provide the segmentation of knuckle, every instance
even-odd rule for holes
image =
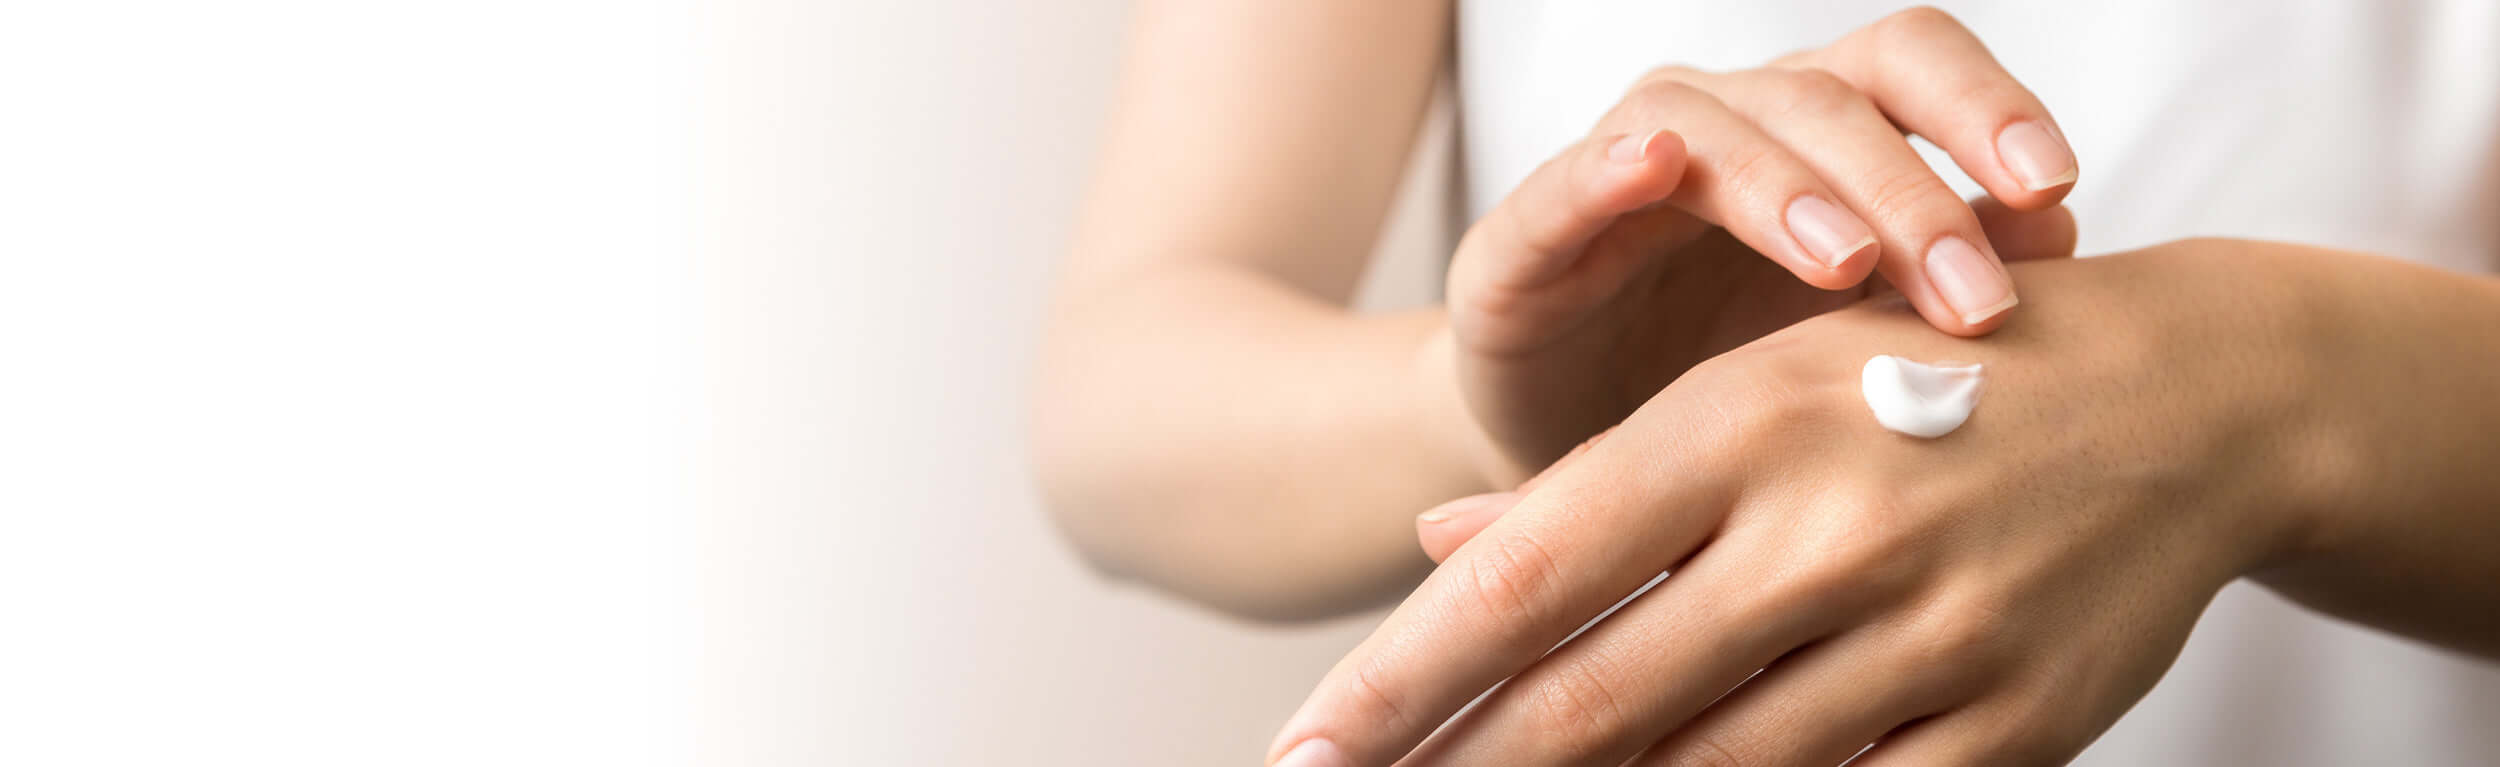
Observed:
[[[1496,626],[1541,626],[1552,612],[1550,595],[1561,579],[1558,566],[1549,549],[1523,531],[1493,538],[1480,555],[1468,559],[1466,587],[1481,609],[1500,619]]]
[[[1999,118],[1991,121],[1991,128],[2020,118],[2033,116],[2033,111],[2029,106],[2033,98],[2028,90],[2009,76],[1995,73],[1974,73],[1960,82],[1948,84],[1949,103],[1973,105],[1975,109],[1998,111]]]
[[[2048,767],[2066,764],[2072,752],[2080,750],[2080,745],[2068,746],[2074,738],[2051,727],[2024,726],[2013,730],[1980,749],[1978,755],[1984,764],[2024,767]]]
[[[1708,75],[1701,71],[1684,65],[1666,65],[1650,69],[1634,82],[1633,92],[1640,92],[1652,86],[1673,86],[1692,87],[1688,84]]]
[[[1768,110],[1772,115],[1798,117],[1832,117],[1854,114],[1862,108],[1871,109],[1871,104],[1861,92],[1837,75],[1823,69],[1804,68],[1798,69],[1771,70],[1774,98]]]
[[[1736,394],[1737,413],[1734,417],[1737,432],[1753,439],[1776,439],[1781,435],[1810,425],[1815,419],[1815,408],[1809,396],[1791,381],[1755,375],[1747,388]]]
[[[1881,40],[1908,43],[1931,40],[1940,35],[1967,34],[1966,28],[1951,14],[1933,6],[1922,5],[1904,9],[1875,22],[1874,31]]]
[[[1991,596],[1967,596],[1941,602],[1926,609],[1926,614],[1912,626],[1906,662],[1912,672],[1926,674],[1949,673],[1958,668],[1980,675],[1998,666],[2005,637],[2006,607],[1999,598]]]
[[[1783,157],[1767,143],[1745,142],[1718,148],[1716,152],[1706,152],[1695,158],[1697,164],[1705,166],[1728,188],[1733,189],[1741,185],[1761,184],[1766,181],[1777,184],[1788,185],[1786,181],[1771,181],[1789,176]]]
[[[1768,574],[1759,585],[1735,603],[1728,613],[1733,625],[1762,627],[1797,621],[1800,616],[1825,615],[1854,602],[1854,579],[1840,566],[1821,560],[1789,567]]]
[[[1409,717],[1407,703],[1396,691],[1397,687],[1382,681],[1378,667],[1366,664],[1357,666],[1348,679],[1356,708],[1364,714],[1361,721],[1385,722],[1396,728],[1405,729],[1414,723]]]
[[[1949,223],[1957,225],[1970,216],[1967,205],[1924,163],[1906,162],[1872,172],[1860,181],[1860,194],[1872,211],[1897,211],[1896,215],[1922,223],[1939,224]]]
[[[1619,736],[1627,732],[1629,713],[1610,679],[1614,676],[1603,664],[1584,661],[1557,664],[1551,675],[1539,680],[1532,693],[1532,715],[1541,720],[1542,730],[1551,733],[1555,741],[1547,746],[1558,756],[1572,757],[1568,761],[1582,760],[1602,752]]]
[[[1758,449],[1811,450],[1827,444],[1810,433],[1827,427],[1857,401],[1857,379],[1854,369],[1840,370],[1810,337],[1789,333],[1763,337],[1745,347],[1707,360],[1692,368],[1675,384],[1686,393],[1675,401],[1693,417],[1715,426],[1698,434],[1696,448],[1724,452],[1741,460]]]
[[[1663,759],[1663,767],[1745,767],[1747,761],[1739,757],[1736,751],[1722,742],[1724,736],[1713,732],[1696,732],[1680,742]]]
[[[1702,75],[1675,67],[1675,74],[1654,73],[1644,77],[1633,86],[1613,114],[1626,120],[1635,119],[1661,120],[1712,107],[1725,108],[1712,94],[1696,85],[1692,79]]]

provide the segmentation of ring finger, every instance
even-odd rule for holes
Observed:
[[[1630,763],[1636,767],[1717,763],[1776,765],[1839,765],[1902,723],[1946,709],[1962,684],[1949,666],[1922,662],[1918,640],[1901,631],[1872,626],[1831,639],[1790,655],[1716,702],[1701,715]]]

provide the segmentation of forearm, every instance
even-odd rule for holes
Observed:
[[[2487,656],[2500,657],[2500,281],[2382,260],[2348,257],[2335,264],[2333,278],[2316,281],[2321,315],[2335,319],[2318,327],[2321,337],[2320,426],[2304,466],[2286,467],[2306,474],[2286,479],[2319,491],[2314,532],[2303,551],[2262,575],[2262,581],[2302,603],[2339,616]]]
[[[1328,615],[1386,599],[1423,571],[1406,522],[1414,512],[1467,489],[1423,424],[1432,399],[1417,396],[1417,350],[1439,322],[1438,313],[1364,318],[1344,308],[1375,241],[1443,60],[1449,25],[1447,0],[1347,3],[1320,0],[1193,0],[1138,3],[1118,110],[1065,265],[1036,393],[1033,451],[1048,502],[1070,536],[1103,571],[1137,578],[1236,613],[1278,619]]]
[[[1425,340],[1442,326],[1438,310],[1366,317],[1338,308],[1251,270],[1217,264],[1171,264],[1116,277],[1097,274],[1066,290],[1045,352],[1033,426],[1046,500],[1071,540],[1103,571],[1142,580],[1232,612],[1269,619],[1313,618],[1376,604],[1408,589],[1429,565],[1413,543],[1412,515],[1443,500],[1484,489],[1451,430],[1457,402],[1441,366],[1424,365]]]

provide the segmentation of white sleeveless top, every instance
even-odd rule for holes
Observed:
[[[2081,180],[2067,202],[2080,220],[2082,253],[2126,250],[2189,236],[2251,237],[2372,251],[2461,270],[2500,271],[2500,1],[2104,0],[2096,2],[1945,2],[2054,113],[2081,161]],[[2223,591],[2162,683],[2080,758],[2077,765],[2500,765],[2500,667],[2310,613],[2244,582]],[[1479,216],[1540,162],[1582,135],[1643,71],[1668,62],[1718,70],[1752,67],[1791,50],[1824,44],[1901,6],[1863,0],[1478,0],[1462,3],[1459,38],[1463,146],[1470,211]],[[1930,162],[1967,197],[1982,194],[1937,149],[1920,143]]]

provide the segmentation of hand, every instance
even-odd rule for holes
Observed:
[[[2075,179],[2075,162],[2044,107],[1949,16],[1925,8],[1896,15],[1823,48],[1790,56],[1767,68],[1719,75],[1669,67],[1642,79],[1586,138],[1537,170],[1461,239],[1446,288],[1452,334],[1432,342],[1434,368],[1455,370],[1477,463],[1495,486],[1507,487],[1637,406],[1692,365],[1778,328],[1865,297],[1869,273],[1877,271],[1938,329],[1969,337],[1992,331],[2017,299],[2000,261],[2071,255],[2073,222],[2057,204]],[[1906,142],[1904,128],[1942,145],[1994,198],[1973,205],[1956,196]]]
[[[1446,511],[1484,526],[1328,676],[1280,735],[1271,759],[1307,742],[1315,764],[1771,764],[1837,764],[1875,743],[1857,765],[2055,763],[2076,753],[2146,691],[2170,663],[2202,608],[2223,584],[2313,545],[2327,488],[2343,485],[2351,446],[2326,426],[2343,418],[2320,398],[2360,402],[2326,384],[2316,349],[2330,322],[2310,320],[2316,258],[2282,247],[2198,240],[2108,258],[2017,265],[2032,303],[2022,317],[1984,341],[1934,334],[1892,298],[1811,319],[1696,367],[1593,446],[1543,479],[1510,512],[1482,499]],[[1985,365],[1979,409],[1959,430],[1935,440],[1910,439],[1877,426],[1858,392],[1859,365],[1876,353]],[[1675,573],[1559,648],[1566,637],[1670,568]],[[1432,731],[1479,694],[1485,699],[1435,735]]]

